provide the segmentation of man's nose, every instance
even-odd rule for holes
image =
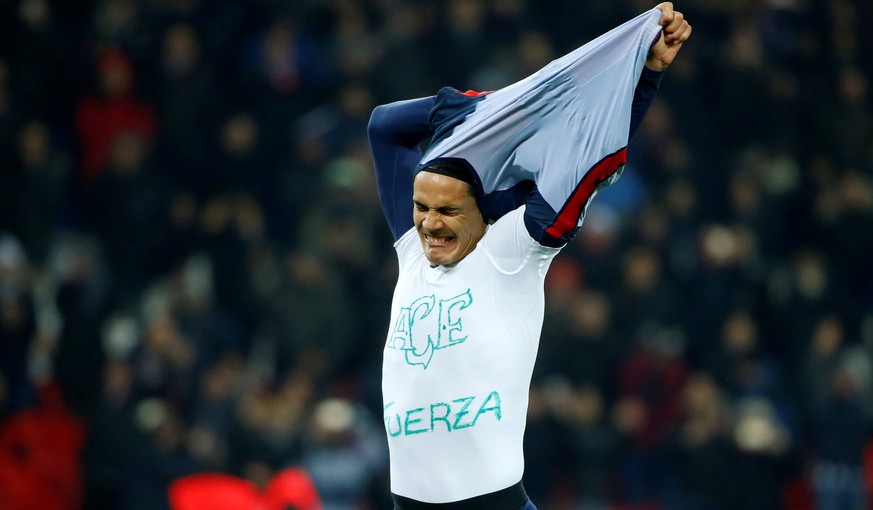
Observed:
[[[438,212],[430,211],[425,217],[423,223],[424,227],[430,230],[438,230],[443,227],[443,222],[441,216]]]

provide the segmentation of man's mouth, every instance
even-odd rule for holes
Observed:
[[[445,246],[451,243],[454,239],[454,237],[441,237],[433,236],[425,234],[424,237],[427,244],[432,247],[438,247]]]

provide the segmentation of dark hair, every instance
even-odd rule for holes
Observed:
[[[418,171],[425,171],[448,176],[462,181],[468,184],[470,189],[470,193],[476,200],[478,205],[481,196],[483,195],[481,183],[475,171],[468,162],[460,158],[438,158],[423,165]]]

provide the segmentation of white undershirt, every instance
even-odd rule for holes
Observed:
[[[452,502],[500,490],[520,481],[523,473],[523,440],[529,388],[544,316],[544,278],[550,262],[560,250],[541,246],[532,239],[523,225],[523,207],[508,214],[489,227],[476,249],[452,268],[431,267],[425,257],[416,231],[411,229],[395,243],[400,265],[399,277],[392,302],[391,321],[383,358],[383,413],[389,443],[392,493],[429,503]]]

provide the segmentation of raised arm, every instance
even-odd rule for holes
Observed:
[[[658,90],[663,73],[675,58],[682,45],[691,35],[691,27],[681,12],[675,11],[672,2],[665,2],[655,7],[663,12],[660,22],[664,27],[652,45],[635,91],[632,108],[629,139],[633,138],[641,123]]]
[[[655,7],[663,12],[660,23],[663,27],[658,37],[654,42],[647,57],[646,66],[649,70],[663,71],[670,66],[684,43],[691,37],[692,28],[681,12],[675,11],[672,2],[663,2]]]
[[[376,173],[378,190],[384,215],[395,240],[412,227],[412,172],[421,157],[420,144],[431,137],[433,133],[428,122],[428,115],[433,105],[434,96],[402,101],[379,106],[372,112],[368,126],[368,136]]]

